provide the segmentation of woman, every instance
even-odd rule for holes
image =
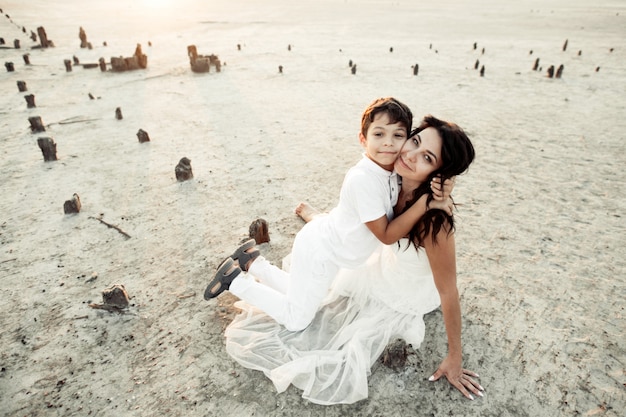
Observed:
[[[424,338],[423,315],[441,306],[448,339],[448,353],[429,380],[434,381],[443,376],[468,398],[473,399],[473,394],[482,396],[482,387],[471,377],[477,377],[476,373],[462,368],[461,313],[456,281],[454,218],[439,210],[430,210],[414,226],[408,237],[395,244],[381,247],[361,269],[340,272],[326,301],[309,327],[299,332],[289,332],[258,310],[242,302],[235,305],[243,310],[225,331],[227,351],[243,366],[263,371],[273,382],[280,393],[292,383],[303,390],[303,397],[317,404],[351,403],[368,397],[367,379],[371,367],[392,339],[399,337],[417,348]],[[464,132],[456,125],[428,116],[411,135],[395,164],[395,169],[402,178],[401,192],[395,210],[396,215],[406,211],[421,195],[428,194],[432,200],[430,182],[435,177],[451,178],[464,172],[474,159],[474,148]],[[307,222],[317,214],[309,205],[301,205],[296,212]]]

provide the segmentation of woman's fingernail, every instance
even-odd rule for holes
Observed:
[[[479,389],[482,391],[484,391],[484,388],[483,387],[479,385]]]
[[[481,397],[485,396],[484,395],[480,390],[477,394]]]
[[[432,382],[433,380],[434,382],[434,375],[432,375],[427,379]]]
[[[474,400],[474,399],[473,395],[469,394],[469,398],[472,400]]]

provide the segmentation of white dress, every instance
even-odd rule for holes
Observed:
[[[368,378],[371,368],[390,341],[400,337],[417,349],[424,338],[425,329],[423,316],[439,306],[440,301],[427,257],[423,248],[417,251],[412,244],[407,247],[408,240],[402,239],[399,244],[383,245],[373,254],[363,268],[340,271],[327,298],[312,322],[305,330],[290,332],[259,310],[241,301],[234,305],[243,310],[225,330],[227,352],[244,367],[261,371],[272,380],[278,392],[283,392],[291,384],[303,390],[302,397],[314,403],[326,405],[343,403],[350,404],[368,397]]]

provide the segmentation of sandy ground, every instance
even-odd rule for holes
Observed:
[[[42,0],[1,2],[0,35],[8,47],[0,50],[3,62],[14,62],[15,72],[0,71],[0,171],[3,177],[0,204],[0,414],[8,416],[408,416],[621,416],[626,408],[625,267],[626,65],[626,5],[618,1],[524,1],[505,6],[502,2],[325,1],[293,3],[283,0],[262,3],[215,1],[210,7],[189,1],[175,2],[69,1],[53,8]],[[457,122],[469,132],[477,151],[477,160],[453,191],[458,204],[458,272],[463,311],[465,365],[480,373],[486,396],[470,403],[444,382],[427,381],[446,351],[445,332],[439,311],[427,316],[427,339],[399,372],[377,363],[370,379],[370,398],[355,404],[325,407],[307,403],[293,387],[278,395],[263,374],[240,367],[225,353],[223,331],[235,313],[229,293],[209,304],[201,295],[215,267],[248,232],[248,225],[258,217],[269,222],[271,242],[261,247],[268,258],[280,263],[302,223],[292,210],[303,199],[324,210],[334,207],[345,170],[361,157],[357,137],[361,112],[372,99],[391,94],[411,106],[417,119],[428,112]],[[132,55],[138,42],[150,59],[146,70],[116,73],[78,67],[67,73],[62,61],[76,55],[81,63]],[[102,289],[120,282],[131,296],[131,305],[122,315],[88,307],[102,301]],[[185,49],[195,43],[202,54],[216,53],[224,63],[221,73],[192,74]],[[47,136],[56,140],[58,161],[44,162],[36,138]],[[195,179],[177,183],[173,168],[183,156],[190,158]],[[40,51],[27,36],[41,25],[57,46]],[[77,192],[83,204],[80,214],[65,216],[62,204]],[[30,116],[41,116],[47,132],[31,134],[28,122]],[[94,49],[79,49],[78,27],[83,26]],[[547,66],[565,65],[562,79],[546,78]],[[37,107],[28,110],[23,95],[34,93]],[[147,130],[152,141],[139,144],[137,130]],[[18,80],[27,82],[28,93],[17,92]],[[484,78],[474,68],[476,60],[486,67]],[[121,107],[124,120],[115,120],[115,107]],[[350,74],[349,60],[357,64],[357,74]],[[411,65],[419,63],[419,76],[413,76]],[[13,39],[21,39],[21,50],[13,49]],[[31,65],[24,64],[22,54],[29,53]],[[541,71],[531,70],[539,56]]]

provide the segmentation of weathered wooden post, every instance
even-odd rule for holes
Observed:
[[[548,75],[549,78],[553,78],[554,74],[554,67],[552,64],[548,69],[547,71]]]
[[[537,71],[538,70],[540,59],[538,58],[540,57],[536,58],[533,68],[534,71]]]
[[[87,46],[87,37],[83,27],[80,27],[79,30],[79,38],[81,41],[80,47],[82,48],[86,48]]]
[[[40,43],[41,47],[46,48],[49,46],[49,45],[45,29],[43,29],[45,28],[41,26],[37,28],[37,32],[40,40]]]
[[[140,143],[149,142],[150,140],[148,133],[142,129],[139,129],[138,133],[137,131],[137,136]]]
[[[182,182],[193,178],[193,174],[192,169],[190,164],[191,160],[183,156],[175,168],[175,173],[177,181]]]
[[[25,81],[17,81],[17,85],[18,89],[19,92],[23,92],[27,91],[27,86]]]
[[[123,119],[122,112],[120,107],[117,107],[115,111],[115,116],[117,120],[121,120]]]
[[[26,65],[30,65],[30,63],[29,54],[27,53],[28,54],[24,54],[23,57],[24,62]]]
[[[356,64],[352,64],[354,65],[351,68],[351,72],[353,75],[356,74],[357,65]]]
[[[0,45],[5,45],[5,41],[4,38],[0,37]]]
[[[483,65],[482,64],[480,71],[480,76],[483,77],[484,77],[485,70],[485,66]]]
[[[40,116],[33,116],[28,119],[30,124],[31,130],[32,133],[45,131],[45,128],[43,124],[42,120]]]
[[[99,65],[102,72],[106,72],[106,63],[104,58],[102,57],[100,58],[99,59]]]
[[[82,207],[78,194],[74,193],[72,199],[64,201],[64,213],[67,214],[72,214],[79,213]]]
[[[563,46],[562,50],[565,51],[566,51],[568,44],[568,39],[566,39],[563,45]]]
[[[413,75],[416,76],[418,75],[419,69],[419,65],[416,63],[413,67]]]
[[[38,145],[43,153],[44,161],[57,161],[56,148],[56,144],[52,138],[48,137],[42,137],[37,140]]]
[[[564,69],[564,65],[562,63],[558,68],[556,72],[556,78],[561,78]]]
[[[279,73],[281,73],[282,75],[283,71],[283,66],[281,65],[279,65],[278,70],[279,68]]]
[[[7,72],[14,72],[14,66],[13,62],[5,62],[5,67],[7,70]]]
[[[74,65],[78,65],[80,64],[79,59],[78,57],[74,55],[73,58],[73,63]]]
[[[30,35],[30,39],[34,42],[38,41],[37,40],[37,34],[33,31],[31,29]]]
[[[30,95],[25,95],[24,97],[27,103],[27,108],[34,108],[36,107],[35,102],[35,96],[32,94],[28,94]]]
[[[20,41],[19,39],[15,39],[14,42],[14,48],[17,49],[21,49],[20,45]]]
[[[64,59],[65,69],[66,67],[66,72],[71,72],[72,70],[72,64],[71,60],[67,59],[65,61]]]
[[[480,64],[478,58],[475,62],[474,67],[474,69],[478,69]]]

